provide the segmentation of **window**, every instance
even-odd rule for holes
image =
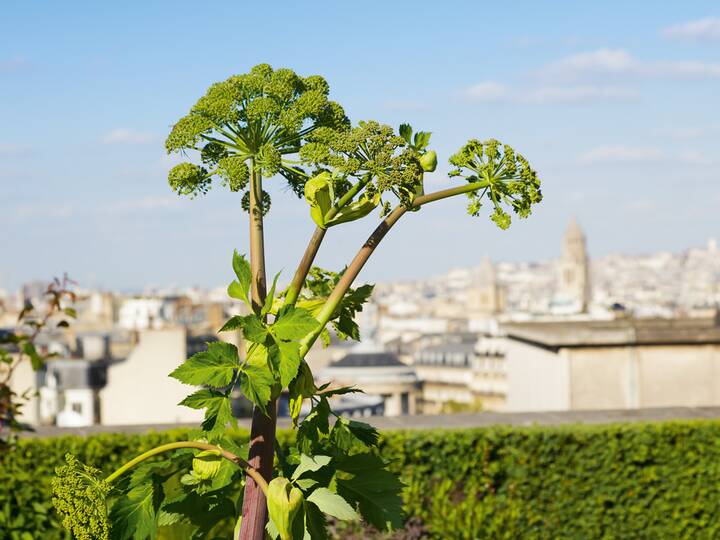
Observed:
[[[72,402],[71,407],[72,411],[79,414],[82,414],[83,410],[83,408],[82,403],[78,402]]]

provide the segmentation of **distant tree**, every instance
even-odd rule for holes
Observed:
[[[13,390],[12,381],[13,375],[21,364],[29,362],[34,372],[42,369],[49,358],[56,356],[56,354],[39,351],[36,345],[37,338],[43,330],[50,328],[62,328],[70,326],[68,321],[76,317],[75,309],[71,306],[76,300],[75,293],[70,289],[73,283],[66,275],[61,279],[55,278],[48,285],[44,295],[44,306],[35,306],[28,300],[19,313],[16,329],[0,335],[0,452],[13,445],[19,432],[32,429],[30,426],[19,421],[24,406],[36,391],[36,388],[26,388],[19,394]]]
[[[356,277],[388,231],[405,215],[427,204],[458,195],[468,196],[468,213],[478,215],[485,200],[492,206],[491,219],[503,230],[511,224],[509,210],[524,218],[541,198],[538,179],[525,158],[496,140],[470,141],[449,159],[459,185],[425,194],[423,176],[436,168],[437,154],[428,148],[431,135],[401,124],[398,132],[373,120],[351,125],[340,105],[328,99],[329,86],[321,76],[300,77],[292,71],[263,65],[214,85],[173,128],[166,142],[167,151],[199,155],[199,161],[179,164],[169,172],[169,183],[177,194],[193,196],[207,192],[215,181],[242,195],[241,207],[249,213],[249,260],[235,252],[231,261],[236,278],[229,286],[227,294],[248,304],[250,315],[231,317],[220,331],[241,331],[246,344],[243,352],[224,342],[210,343],[207,350],[189,358],[170,375],[189,386],[201,387],[181,402],[186,406],[206,411],[198,439],[165,445],[143,454],[103,480],[95,471],[70,457],[55,479],[56,504],[66,526],[80,538],[145,538],[177,524],[191,525],[193,538],[215,538],[230,521],[238,538],[261,540],[267,531],[272,538],[326,538],[326,514],[341,520],[365,520],[383,531],[402,525],[400,483],[377,452],[378,432],[370,425],[333,414],[330,397],[361,390],[317,385],[304,358],[317,339],[329,342],[328,325],[342,339],[361,339],[355,317],[372,293],[372,285],[353,288]],[[281,179],[306,202],[316,227],[288,288],[277,290],[278,274],[267,288],[263,223],[272,202],[262,186],[265,179]],[[376,209],[380,213],[380,222],[345,270],[335,273],[312,266],[328,229],[369,216]],[[230,392],[237,387],[255,405],[249,449],[240,447],[228,436],[228,426],[236,426],[230,407]],[[276,399],[287,391],[296,438],[288,452],[275,444]],[[170,460],[145,461],[150,457],[175,449]],[[301,419],[302,403],[309,403],[309,412]],[[245,479],[244,496],[238,489]]]

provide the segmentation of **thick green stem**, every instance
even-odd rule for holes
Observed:
[[[301,343],[300,352],[301,357],[305,356],[330,320],[348,290],[365,264],[380,242],[399,219],[410,209],[417,208],[425,204],[458,195],[478,190],[488,186],[490,182],[480,181],[453,188],[447,189],[416,197],[410,207],[400,206],[396,207],[376,228],[358,252],[331,293],[320,312],[316,317],[320,324],[315,332],[306,337]]]
[[[158,446],[136,457],[122,466],[106,478],[106,482],[111,483],[133,467],[154,456],[170,451],[180,449],[195,449],[207,451],[218,451],[222,457],[234,463],[243,469],[246,474],[257,482],[264,493],[267,491],[267,483],[263,477],[243,459],[236,455],[215,445],[196,441],[181,441]]]
[[[317,227],[314,232],[288,289],[285,298],[285,305],[294,305],[298,298],[307,277],[307,275],[313,263],[326,232],[327,230]]]
[[[298,298],[317,253],[326,233],[326,229],[318,227],[314,232],[287,291],[285,298],[285,305],[294,305]],[[326,219],[332,219],[345,206],[366,186],[370,179],[370,176],[352,186],[338,201],[336,205],[327,212]]]
[[[251,301],[255,312],[259,314],[266,298],[266,277],[262,204],[262,178],[260,173],[252,162],[251,169],[249,206],[250,216],[250,263],[252,276]],[[267,483],[272,480],[276,421],[276,400],[271,400],[267,407],[267,414],[256,406],[253,411],[249,452],[249,465],[259,471]],[[267,511],[266,498],[261,486],[250,476],[245,485],[240,536],[244,540],[263,540],[265,533],[265,524],[267,520]]]

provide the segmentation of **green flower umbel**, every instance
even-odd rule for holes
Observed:
[[[74,456],[66,454],[66,464],[56,468],[56,477],[52,479],[53,503],[62,520],[63,527],[71,531],[77,540],[108,540],[110,527],[107,517],[106,495],[110,492],[110,487],[105,480],[100,478],[100,471],[79,462]]]

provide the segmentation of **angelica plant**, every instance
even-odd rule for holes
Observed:
[[[361,340],[355,317],[372,294],[372,285],[353,286],[361,270],[384,237],[407,212],[417,212],[425,205],[458,195],[469,196],[469,215],[477,215],[486,200],[494,209],[491,219],[502,229],[510,225],[510,212],[524,218],[541,199],[539,179],[526,160],[509,147],[494,140],[471,141],[450,159],[460,184],[427,194],[423,175],[436,169],[437,153],[429,148],[431,135],[404,124],[397,130],[373,120],[350,124],[341,107],[329,99],[329,86],[320,76],[302,77],[289,70],[260,65],[248,72],[214,85],[173,128],[165,144],[169,152],[180,152],[190,160],[171,169],[167,181],[178,195],[197,196],[219,184],[240,195],[238,208],[249,212],[249,259],[234,251],[231,262],[235,277],[228,287],[228,295],[245,303],[249,314],[232,316],[219,331],[242,333],[242,347],[223,342],[211,343],[206,350],[190,357],[169,375],[193,389],[180,404],[205,411],[197,439],[156,448],[127,464],[102,482],[91,483],[91,492],[78,480],[58,484],[71,486],[58,496],[58,508],[76,534],[101,526],[100,492],[105,493],[110,538],[145,539],[171,527],[185,527],[183,537],[214,538],[224,526],[233,526],[235,538],[260,540],[266,536],[283,539],[327,539],[326,517],[366,522],[383,531],[402,526],[402,485],[378,451],[379,434],[371,425],[342,417],[332,412],[333,397],[362,390],[348,387],[337,388],[316,380],[305,358],[317,340],[328,344],[331,330],[341,339]],[[296,195],[303,196],[315,229],[287,288],[278,288],[279,273],[267,288],[263,225],[271,200],[262,188],[264,180],[285,182]],[[327,233],[342,242],[341,225],[362,219],[377,221],[377,226],[346,267],[338,272],[322,269],[313,264]],[[237,388],[254,406],[249,448],[236,447],[229,435],[236,424],[231,407],[231,393]],[[285,392],[296,437],[287,449],[275,444],[276,400]],[[94,525],[63,509],[76,508],[96,504]],[[168,452],[162,462],[147,459]],[[65,491],[77,498],[73,506]],[[88,472],[73,465],[76,474]]]

